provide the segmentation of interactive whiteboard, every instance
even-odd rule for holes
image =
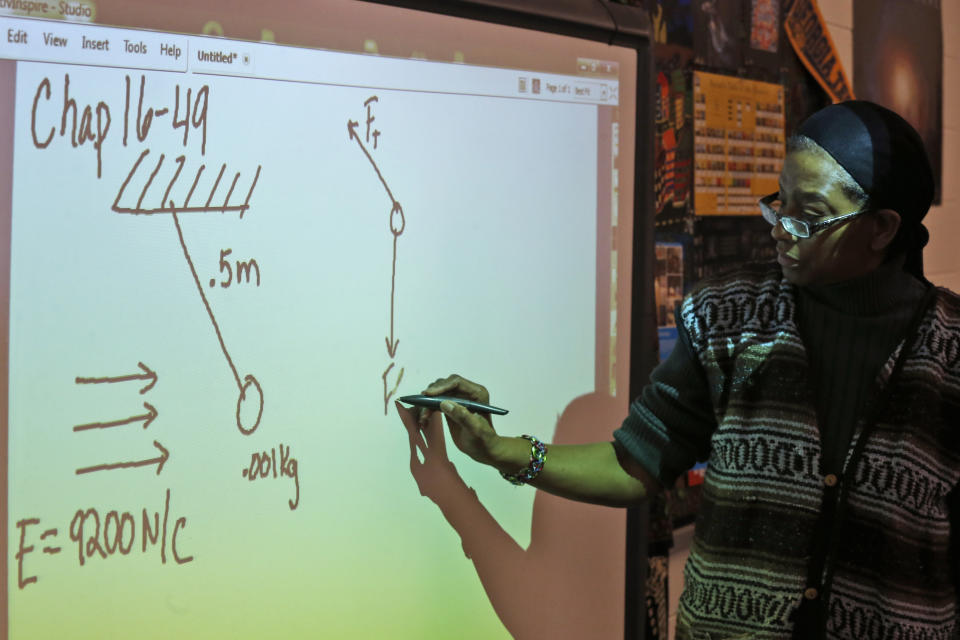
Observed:
[[[430,451],[420,450],[395,413],[394,400],[456,370],[489,386],[494,403],[511,411],[496,428],[561,441],[607,439],[625,412],[632,157],[632,58],[628,52],[556,38],[579,48],[567,71],[394,57],[14,16],[0,17],[0,96],[10,129],[0,151],[10,190],[0,193],[9,260],[6,432],[6,607],[9,638],[342,638],[521,638],[537,616],[586,620],[601,638],[621,635],[622,572],[609,573],[622,549],[622,515],[611,510],[558,503],[512,487],[432,436]],[[540,575],[543,614],[524,615],[524,597],[503,586],[518,566],[545,567],[562,559],[585,573]],[[409,11],[389,10],[398,21],[418,19]],[[547,519],[538,541],[537,508]],[[607,574],[586,578],[591,562]]]

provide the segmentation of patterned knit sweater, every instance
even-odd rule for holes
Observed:
[[[921,322],[917,340],[906,350],[902,372],[892,389],[887,384],[904,344],[900,344],[882,368],[872,402],[885,395],[890,400],[874,425],[857,422],[841,469],[835,474],[825,472],[814,400],[809,388],[807,355],[796,324],[796,288],[783,280],[776,265],[749,268],[734,275],[706,282],[685,300],[680,314],[690,347],[702,366],[716,427],[702,452],[708,457],[703,504],[685,574],[685,589],[679,605],[678,637],[719,639],[860,638],[953,638],[957,630],[957,583],[950,522],[960,471],[960,297],[939,289]],[[671,462],[665,427],[640,407],[636,412],[651,427],[641,436],[626,423],[616,437],[658,476]]]

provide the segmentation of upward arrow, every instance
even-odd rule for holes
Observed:
[[[92,384],[115,383],[136,380],[149,380],[148,384],[140,389],[139,393],[143,394],[153,388],[157,381],[158,377],[156,373],[142,362],[138,362],[139,367],[144,373],[107,377],[75,377],[75,384]]]
[[[356,141],[357,144],[369,161],[382,184],[393,206],[397,205],[396,201],[390,189],[382,175],[376,163],[370,153],[364,145],[360,137],[355,130],[359,123],[348,119],[347,125],[349,138]]]

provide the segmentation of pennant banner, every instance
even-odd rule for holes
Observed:
[[[799,58],[835,103],[854,98],[851,84],[845,73],[825,22],[814,0],[796,0],[786,17],[785,26],[786,34]]]

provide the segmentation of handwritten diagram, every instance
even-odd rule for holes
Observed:
[[[319,624],[333,637],[449,637],[461,632],[455,620],[471,620],[471,639],[508,637],[454,531],[421,495],[408,470],[407,436],[393,411],[396,397],[458,361],[491,380],[517,422],[544,425],[544,438],[568,400],[593,387],[596,310],[596,219],[574,213],[596,209],[596,191],[583,184],[597,158],[593,138],[568,134],[596,126],[596,116],[583,106],[549,122],[533,117],[532,103],[343,86],[18,63],[12,200],[8,548],[11,637],[126,637],[137,632],[184,637],[312,636]],[[504,529],[523,546],[530,531],[530,503],[477,467],[463,468]],[[451,626],[406,624],[427,589]],[[365,612],[371,580],[390,588],[386,621]],[[570,149],[581,162],[558,176],[533,170]],[[473,327],[467,332],[457,313],[469,308]],[[528,407],[512,394],[537,396]],[[487,273],[464,287],[464,275]]]
[[[145,380],[150,381],[138,391],[142,395],[149,391],[156,384],[158,377],[156,373],[141,361],[137,365],[141,369],[142,373],[127,374],[115,376],[93,377],[77,377],[75,381],[78,384],[103,384],[120,383],[135,380]]]
[[[140,467],[156,465],[156,474],[159,475],[165,463],[169,457],[169,451],[164,447],[158,441],[154,440],[153,445],[160,452],[158,457],[138,461],[107,463],[81,468],[76,471],[78,475],[87,473],[117,469],[135,468]]]
[[[170,215],[178,243],[237,388],[236,426],[244,436],[255,433],[263,416],[264,396],[260,383],[252,373],[241,376],[220,330],[220,325],[201,283],[182,229],[181,216],[218,213],[245,216],[263,169],[259,164],[241,187],[241,171],[231,173],[223,162],[205,198],[195,194],[208,165],[200,163],[180,204],[171,197],[188,162],[186,152],[167,164],[167,155],[160,152],[155,163],[150,163],[151,148],[144,148],[126,173],[109,208],[115,214],[138,217]],[[20,590],[40,579],[35,564],[39,554],[54,556],[63,550],[54,542],[66,534],[75,545],[79,567],[96,557],[126,556],[137,546],[142,553],[156,549],[163,565],[171,555],[177,565],[192,562],[195,556],[185,554],[177,544],[189,518],[171,513],[171,488],[166,489],[161,509],[77,508],[66,527],[41,527],[41,517],[20,518],[15,524],[20,538],[13,557],[17,567],[17,585]],[[124,76],[123,147],[135,137],[142,144],[165,116],[172,115],[171,126],[186,147],[190,130],[201,132],[199,155],[205,155],[209,86],[205,85],[194,94],[175,85],[173,108],[144,105],[146,78],[141,75],[139,102],[132,104],[130,76]],[[77,476],[98,476],[106,472],[148,469],[161,476],[172,453],[164,435],[146,438],[142,454],[119,454],[111,461],[85,461],[72,472]],[[78,136],[75,101],[70,95],[70,75],[64,74],[63,136],[69,115],[73,115],[72,147],[92,142],[97,153],[97,179],[102,178],[102,149],[110,129],[110,106],[101,100],[96,109],[98,117],[97,134],[91,133],[93,107],[84,107]],[[120,433],[151,428],[160,416],[156,401],[140,401],[136,410],[73,425],[71,430],[78,438],[93,439],[97,433]],[[280,476],[294,480],[294,499],[288,501],[292,511],[299,503],[298,460],[281,444],[279,466],[266,452],[253,454],[250,466],[244,465],[243,477],[249,480]],[[141,361],[131,373],[75,376],[74,383],[80,387],[126,386],[144,396],[153,390],[159,379],[158,372]],[[209,286],[227,288],[245,282],[260,285],[260,267],[255,259],[230,260],[232,249],[220,249],[219,263],[222,280],[210,279]],[[32,106],[30,124],[32,138],[36,149],[48,149],[53,141],[55,128],[42,141],[37,135],[53,84],[46,76],[40,81]],[[170,176],[160,179],[165,163]],[[138,184],[135,194],[131,184]]]
[[[137,364],[143,373],[96,377],[76,377],[75,382],[79,385],[92,385],[111,384],[135,381],[148,381],[138,392],[143,395],[152,389],[158,380],[158,374],[142,362]],[[153,405],[147,402],[143,402],[143,407],[146,413],[132,416],[126,418],[80,424],[73,427],[73,432],[82,432],[115,428],[137,423],[141,423],[144,430],[158,417],[159,412]],[[156,465],[156,474],[159,475],[165,463],[169,457],[169,451],[158,441],[154,440],[153,445],[160,453],[159,457],[134,461],[107,463],[78,468],[75,473],[79,475],[100,471],[149,466]]]
[[[384,416],[388,413],[389,401],[396,392],[403,378],[404,370],[401,366],[391,387],[388,379],[396,364],[395,360],[399,341],[395,334],[397,243],[405,228],[405,219],[402,207],[393,194],[371,154],[356,131],[359,122],[348,119],[347,126],[349,138],[354,141],[369,161],[390,200],[389,227],[393,238],[392,245],[389,334],[385,339],[386,347],[390,362],[382,374],[383,388]],[[372,127],[375,117],[372,112],[372,105],[380,100],[374,94],[363,103],[366,109],[366,130],[365,139],[368,144],[372,142],[372,149],[377,149],[378,140],[382,132]]]
[[[171,491],[167,488],[162,508],[154,511],[144,507],[138,519],[133,512],[112,509],[104,513],[96,508],[78,509],[66,529],[70,539],[76,546],[78,565],[82,566],[94,557],[105,559],[115,555],[126,556],[139,546],[142,554],[157,547],[161,564],[167,564],[168,549],[176,564],[180,565],[192,562],[195,558],[178,552],[178,536],[187,525],[186,516],[175,517],[171,513]],[[19,541],[14,558],[17,565],[17,585],[20,590],[39,581],[39,577],[29,566],[32,559],[28,557],[38,551],[36,544],[28,544],[35,539],[27,530],[40,525],[41,518],[21,518],[16,523]],[[52,556],[58,554],[63,550],[61,546],[53,546],[49,539],[59,537],[60,527],[45,528],[36,538],[42,542],[48,542],[39,550],[44,554]],[[139,536],[141,545],[135,544]]]
[[[138,197],[134,206],[122,205],[127,187],[138,171],[142,162],[150,153],[150,149],[145,149],[136,160],[120,187],[111,209],[117,214],[144,215],[169,214],[173,220],[180,246],[198,292],[212,325],[221,349],[238,388],[239,395],[236,410],[236,425],[242,434],[250,435],[258,428],[262,417],[264,401],[262,387],[253,374],[246,374],[242,379],[226,345],[218,322],[201,283],[183,235],[179,214],[223,213],[236,212],[241,219],[249,207],[249,203],[261,174],[262,166],[258,165],[242,204],[230,204],[241,175],[240,171],[235,173],[222,202],[213,202],[227,166],[224,162],[203,205],[191,205],[192,198],[206,166],[202,163],[197,170],[190,188],[182,204],[178,206],[168,197],[179,178],[186,161],[186,155],[175,157],[176,169],[156,207],[144,206],[144,202],[155,178],[163,166],[165,155],[161,154]],[[251,420],[243,416],[255,413],[243,411],[244,405],[249,399],[256,404],[256,418]],[[237,262],[237,280],[244,265],[249,280],[251,267],[249,262]],[[230,251],[221,251],[221,264],[225,263],[225,257]],[[259,266],[255,272],[259,283]],[[210,286],[216,286],[216,281],[211,279]]]

